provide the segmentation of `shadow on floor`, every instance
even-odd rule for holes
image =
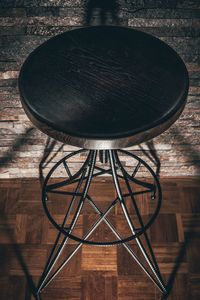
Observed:
[[[169,297],[172,290],[175,282],[176,276],[180,268],[186,254],[186,251],[189,244],[192,239],[192,233],[190,233],[185,239],[185,241],[182,246],[176,259],[174,267],[167,281],[166,285],[167,291],[167,295],[162,298],[163,300],[168,298]]]
[[[197,235],[194,231],[191,230],[185,234],[185,240],[179,252],[175,262],[175,265],[171,273],[167,282],[167,287],[168,293],[167,298],[168,296],[172,290],[176,277],[177,274],[180,268],[186,254],[187,249],[192,242],[199,237]],[[178,127],[179,126],[174,126],[173,131],[173,132],[176,136],[176,139],[182,143],[183,144],[184,143],[188,145],[187,152],[183,153],[184,157],[188,157],[188,153],[189,151],[190,155],[194,161],[196,168],[200,169],[199,168],[200,160],[200,153],[193,149],[193,148],[188,142],[185,137],[181,133]],[[192,229],[192,222],[187,226]],[[200,183],[200,177],[199,179],[199,185]]]
[[[23,256],[21,248],[16,239],[13,233],[13,231],[9,224],[8,220],[7,219],[6,214],[1,214],[1,218],[5,224],[5,233],[8,238],[9,239],[12,250],[15,255],[18,262],[23,272],[26,279],[26,281],[28,285],[28,289],[26,289],[26,300],[31,299],[32,294],[33,296],[35,295],[36,287],[34,283],[31,275],[28,268]],[[4,252],[3,248],[0,247],[0,267],[3,268],[4,264],[8,264],[9,262],[6,260],[5,259],[6,253],[2,253]]]
[[[197,237],[193,230],[191,230],[185,234],[185,240],[182,245],[178,254],[175,261],[174,267],[166,283],[167,291],[169,292],[161,299],[167,299],[170,295],[174,286],[175,280],[178,272],[184,260],[188,247],[194,242]],[[160,168],[161,164],[157,153],[154,144],[153,140],[150,141],[145,144],[148,146],[148,150],[144,150],[141,145],[140,149],[145,156],[155,165],[156,169],[156,174],[159,178],[160,172]],[[191,158],[192,155],[192,159],[194,164],[199,170],[200,158],[200,153],[194,150],[192,146],[187,147],[187,152],[183,153],[183,154],[187,159],[188,155],[188,151]],[[177,140],[181,141],[181,144],[185,142],[188,146],[188,142],[185,137],[181,133],[177,126],[173,128],[173,132],[176,136]],[[191,224],[190,223],[187,227],[192,228]],[[199,182],[200,184],[200,180],[199,178]]]

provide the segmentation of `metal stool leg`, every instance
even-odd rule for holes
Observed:
[[[122,194],[116,170],[116,166],[115,162],[117,159],[115,152],[113,150],[109,150],[109,156],[112,172],[113,180],[116,190],[117,194],[119,198],[123,213],[133,235],[135,235],[135,229],[127,209],[126,204],[122,195]],[[157,269],[158,267],[156,262],[156,267],[152,264],[151,260],[144,247],[140,239],[141,238],[136,237],[135,239],[142,253],[150,268],[157,280],[157,284],[156,284],[160,290],[164,293],[166,293],[166,289],[162,279],[160,276],[160,270],[159,273]]]
[[[36,299],[40,300],[40,292],[42,292],[67,264],[84,243],[96,245],[112,245],[121,243],[145,273],[161,291],[163,295],[167,292],[150,242],[146,231],[147,225],[144,224],[135,200],[134,196],[138,192],[134,192],[131,187],[130,182],[131,181],[147,189],[143,192],[152,192],[155,188],[155,186],[149,183],[136,179],[135,176],[141,164],[140,158],[138,164],[135,169],[132,178],[123,167],[118,157],[118,154],[116,150],[106,150],[106,153],[99,152],[101,163],[109,163],[109,169],[106,170],[96,165],[97,151],[95,150],[90,151],[87,159],[83,166],[78,173],[77,177],[72,176],[67,164],[61,160],[70,179],[58,183],[47,185],[47,180],[45,188],[47,192],[56,193],[63,193],[54,189],[70,184],[70,182],[77,183],[74,193],[66,192],[62,192],[66,194],[72,194],[72,198],[56,239],[50,255],[40,279],[38,285],[36,293]],[[107,209],[103,212],[99,209],[94,200],[90,197],[88,193],[92,178],[106,173],[112,176],[117,195],[117,198],[113,200]],[[82,239],[73,237],[71,233],[75,227],[83,206],[86,201],[90,203],[99,216],[99,218],[92,226]],[[132,236],[128,238],[123,238],[107,218],[108,215],[118,202],[120,203],[125,219],[132,233]],[[93,242],[89,240],[94,230],[104,221],[116,237],[118,239],[113,242]],[[140,230],[136,229],[132,221],[127,208],[125,195],[122,192],[120,185],[119,179],[123,180],[125,183],[141,228]],[[53,272],[55,265],[68,242],[69,238],[75,239],[78,243],[75,248]],[[150,270],[141,262],[128,243],[128,242],[134,238]],[[77,198],[79,194],[80,199],[70,225],[66,228],[66,223]],[[149,255],[140,238],[140,234],[144,234],[145,240],[149,249]],[[158,208],[154,217],[155,218],[159,210]],[[80,194],[80,190],[83,185],[83,190]],[[119,169],[121,175],[117,173]],[[43,204],[47,202],[44,200]],[[45,198],[46,194],[43,195]]]
[[[83,206],[91,181],[94,170],[94,168],[96,161],[97,151],[91,151],[90,156],[90,162],[83,171],[82,175],[77,187],[76,191],[78,191],[79,190],[87,171],[88,171],[88,173],[83,192],[83,194],[80,200],[75,214],[70,226],[69,227],[69,234],[73,230],[75,226]],[[43,287],[50,273],[61,254],[69,238],[65,236],[54,257],[52,258],[53,255],[60,238],[60,231],[55,242],[55,243],[45,269],[39,282],[37,290],[37,293],[39,293]],[[62,224],[63,228],[65,224],[68,216],[70,213],[74,203],[76,196],[74,196]]]
[[[131,198],[133,206],[137,215],[141,227],[144,227],[144,224],[138,208],[135,198],[133,195],[133,192],[129,181],[126,175],[126,173],[120,161],[118,156],[117,151],[114,151],[116,161],[123,175],[125,183]],[[144,236],[147,244],[149,248],[150,253],[153,261],[154,266],[156,269],[160,278],[162,278],[157,262],[148,236],[146,231],[144,231]],[[135,169],[133,174],[135,176],[138,170],[138,164]],[[162,280],[163,286],[164,284]]]

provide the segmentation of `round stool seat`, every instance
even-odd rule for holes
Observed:
[[[65,143],[89,149],[114,149],[126,147],[146,141],[156,136],[165,130],[178,118],[184,107],[188,91],[188,74],[184,63],[175,51],[166,44],[153,36],[133,29],[116,26],[95,26],[76,29],[53,37],[33,51],[26,60],[22,67],[19,78],[19,88],[23,106],[28,116],[37,127],[50,136]]]

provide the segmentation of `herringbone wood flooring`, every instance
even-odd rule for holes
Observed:
[[[30,179],[22,180],[0,180],[0,300],[24,300],[33,299],[30,292],[31,279],[36,282],[41,274],[56,235],[56,231],[43,213],[39,180]],[[150,229],[149,234],[161,271],[166,281],[170,280],[173,284],[169,300],[200,300],[200,261],[199,257],[200,241],[200,180],[196,178],[170,178],[161,180],[163,192],[163,202],[161,212],[155,223]],[[138,267],[128,253],[122,246],[104,247],[95,247],[83,246],[55,280],[46,289],[42,295],[42,300],[124,300],[155,300],[160,299],[160,293]],[[101,206],[101,201],[106,201],[115,194],[110,179],[103,178],[96,181],[94,191],[96,198]],[[84,227],[91,217],[89,210],[87,215],[80,218],[77,231],[85,231]],[[63,254],[63,258],[74,246],[75,242],[71,242]],[[120,218],[120,213],[114,211],[111,216],[114,221],[116,217]],[[59,206],[56,212],[58,219],[62,212]],[[102,231],[98,231],[98,237],[102,235]],[[29,284],[26,280],[29,275]]]

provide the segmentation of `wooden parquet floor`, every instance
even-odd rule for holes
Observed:
[[[0,180],[0,300],[24,300],[35,299],[31,296],[30,287],[39,279],[56,235],[56,231],[49,222],[43,211],[41,200],[40,181],[31,179],[22,179],[20,180]],[[200,294],[200,178],[169,178],[161,180],[163,192],[163,199],[162,208],[159,216],[148,232],[162,273],[165,279],[172,288],[168,300],[200,300]],[[122,246],[104,247],[95,247],[83,246],[53,282],[42,292],[42,300],[148,300],[155,300],[160,299],[160,292],[139,268],[128,253]],[[109,179],[102,178],[95,182],[94,191],[98,202],[107,201],[114,193],[113,187]],[[90,218],[89,212],[83,221],[81,217],[76,231],[81,231]],[[75,246],[75,242],[71,241],[63,256]],[[63,212],[58,209],[55,213],[59,216]],[[114,210],[112,218],[119,217]]]

